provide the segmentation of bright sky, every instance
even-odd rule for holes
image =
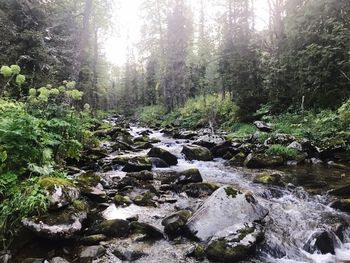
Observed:
[[[120,4],[115,8],[119,9],[112,13],[116,14],[115,15],[114,19],[117,25],[119,24],[118,33],[109,37],[109,38],[105,43],[105,51],[108,61],[116,65],[120,66],[124,64],[126,60],[127,48],[129,42],[132,45],[140,41],[140,30],[142,25],[142,21],[140,17],[140,12],[139,7],[142,0],[120,0]],[[256,17],[256,28],[259,30],[266,28],[268,19],[268,11],[267,0],[255,0]],[[187,0],[190,1],[193,9],[199,9],[200,0]]]

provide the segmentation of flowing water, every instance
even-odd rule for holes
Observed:
[[[335,230],[337,224],[349,225],[350,221],[349,215],[330,208],[331,197],[326,194],[309,194],[303,187],[290,184],[285,188],[261,185],[251,182],[256,171],[240,168],[235,168],[225,165],[225,161],[221,159],[207,162],[197,161],[186,161],[181,152],[182,146],[189,142],[185,140],[175,140],[158,132],[154,131],[150,136],[162,140],[157,145],[175,154],[179,159],[178,165],[163,169],[157,168],[156,171],[169,170],[182,170],[195,167],[199,169],[204,180],[221,184],[230,184],[243,190],[253,192],[260,203],[269,209],[270,213],[266,219],[266,226],[265,241],[259,248],[258,254],[254,260],[258,262],[279,262],[283,263],[298,262],[314,262],[318,263],[339,262],[350,262],[350,228],[343,228],[344,244],[334,235],[335,255],[328,254],[324,255],[318,253],[310,254],[303,249],[308,239],[316,232],[320,230]],[[332,170],[325,168],[310,168],[300,169],[300,185],[305,181],[309,183],[311,179],[302,181],[302,177],[307,178],[309,174],[312,175],[312,171],[318,175],[330,176]],[[293,183],[298,176],[298,168],[284,168],[285,177]],[[144,214],[153,213],[145,208],[132,207],[122,211],[126,213],[139,213]],[[106,212],[110,212],[111,217],[122,212],[112,206]],[[133,127],[130,132],[135,136],[144,129]],[[315,183],[323,176],[312,176]],[[348,178],[349,174],[341,173],[341,179]],[[166,214],[167,208],[161,210]],[[337,171],[332,172],[338,177]]]

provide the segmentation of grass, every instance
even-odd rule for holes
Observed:
[[[274,156],[280,156],[286,159],[293,159],[297,157],[298,153],[299,152],[295,149],[289,148],[285,146],[277,144],[276,145],[269,146],[271,147],[265,152],[269,155]]]

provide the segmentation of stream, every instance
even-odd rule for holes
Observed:
[[[179,164],[166,168],[153,168],[152,172],[157,173],[169,171],[180,171],[191,168],[198,168],[205,182],[211,182],[220,186],[231,185],[245,193],[252,192],[258,202],[269,210],[269,214],[265,219],[265,239],[257,248],[257,253],[248,262],[294,263],[299,262],[313,263],[350,262],[350,218],[349,214],[338,211],[329,206],[333,199],[325,191],[309,190],[314,185],[330,177],[333,181],[348,180],[350,176],[346,172],[319,166],[285,167],[279,171],[290,183],[285,187],[271,186],[253,183],[254,176],[261,171],[228,166],[225,160],[218,158],[211,161],[188,161],[181,152],[184,145],[192,141],[171,138],[158,131],[151,130],[149,137],[161,140],[153,145],[162,148],[177,156]],[[172,241],[164,239],[152,242],[137,242],[133,236],[124,238],[115,238],[103,243],[107,249],[105,254],[92,262],[126,262],[117,257],[113,251],[117,250],[127,254],[137,251],[145,252],[142,256],[132,262],[164,263],[162,262],[176,263],[180,262],[189,263],[200,262],[193,258],[186,256],[187,252],[197,243],[185,238],[176,239]],[[127,207],[118,207],[111,202],[99,213],[106,219],[125,219],[137,217],[139,222],[144,222],[163,230],[161,223],[163,218],[168,216],[190,203],[192,207],[199,208],[203,203],[203,199],[189,198],[183,193],[172,193],[160,197],[170,202],[161,202],[155,207],[131,205]],[[313,234],[326,229],[332,236],[335,254],[308,253],[305,249],[306,244]],[[45,248],[46,243],[33,244],[21,252],[30,256],[37,250],[47,250],[40,255],[45,255],[51,249],[63,245],[58,243]],[[117,166],[111,171],[99,173],[102,176],[112,178],[122,178],[127,174],[121,171],[122,166]],[[147,129],[138,127],[131,127],[129,131],[132,136],[138,136]],[[149,150],[128,153],[133,156],[145,156]],[[106,159],[114,159],[119,153],[112,153]],[[76,244],[67,243],[63,246],[76,246]],[[343,235],[343,243],[337,236]],[[78,259],[72,262],[80,262]],[[207,259],[202,262],[209,262]]]
[[[291,184],[286,188],[257,184],[252,182],[253,170],[240,168],[236,169],[226,165],[223,159],[214,159],[214,161],[187,161],[181,153],[182,147],[189,140],[175,140],[154,130],[150,137],[160,139],[161,143],[154,145],[165,149],[177,156],[179,161],[178,165],[167,168],[156,168],[155,171],[173,170],[178,171],[195,167],[199,169],[204,180],[222,185],[232,185],[240,189],[253,192],[259,202],[270,211],[266,219],[266,225],[265,240],[259,249],[255,262],[278,262],[282,263],[303,262],[315,262],[319,263],[334,262],[350,262],[350,228],[344,229],[344,244],[334,235],[336,246],[334,255],[311,254],[302,249],[306,242],[316,230],[329,229],[331,224],[342,222],[350,223],[350,218],[348,214],[336,211],[328,206],[331,201],[331,197],[327,195],[309,194],[302,186],[297,187]],[[157,215],[161,217],[166,215],[171,208],[150,209],[134,206],[118,209],[113,205],[104,212],[108,219],[118,218],[121,213],[131,213],[142,214],[141,219],[157,224],[157,220],[150,219]],[[173,249],[164,245],[156,248],[155,253],[149,259],[143,258],[138,262],[181,262],[176,260],[172,261],[166,254]],[[135,136],[146,129],[131,127],[131,134]],[[329,169],[317,169],[319,174],[325,173],[329,175]],[[183,244],[180,244],[178,248],[170,253],[171,255],[175,251],[182,252]],[[284,169],[286,173],[288,177],[288,169]],[[142,155],[148,151],[138,153]],[[116,170],[117,175],[121,173]],[[181,261],[186,262],[191,260]]]

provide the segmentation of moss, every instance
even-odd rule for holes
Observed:
[[[77,210],[80,211],[84,211],[88,210],[88,205],[85,201],[77,199],[78,200],[74,200],[72,204],[72,207]]]
[[[94,186],[98,184],[101,180],[101,177],[93,173],[87,173],[80,175],[78,178],[79,183],[83,185],[81,186]]]
[[[249,252],[247,248],[248,247],[246,247],[242,245],[238,245],[234,247],[231,247],[229,242],[224,239],[219,239],[210,243],[206,250],[206,252],[208,259],[221,261],[226,262],[237,262],[245,258]]]
[[[38,182],[41,187],[45,189],[48,189],[54,186],[57,186],[70,187],[74,186],[74,182],[70,180],[65,178],[53,177],[43,177],[39,179],[39,182]]]
[[[126,205],[127,206],[131,204],[132,203],[129,197],[127,196],[119,195],[117,194],[114,198],[114,203],[118,206],[122,206]]]
[[[264,174],[257,175],[255,179],[254,180],[255,183],[259,183],[269,185],[282,185],[283,183],[281,181],[281,175],[276,173],[272,174],[266,173],[262,173]]]
[[[235,189],[231,187],[225,187],[224,189],[227,195],[233,197],[231,198],[235,198],[237,195],[238,194],[242,193],[236,189]]]

